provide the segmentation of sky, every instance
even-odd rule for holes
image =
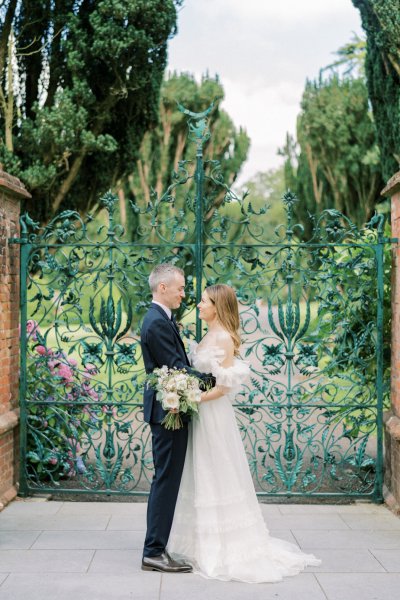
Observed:
[[[318,78],[319,70],[335,60],[334,51],[352,39],[354,33],[364,37],[359,13],[350,0],[186,0],[178,15],[178,33],[169,43],[169,71],[192,72],[199,81],[202,74],[218,75],[225,90],[225,98],[222,105],[237,126],[244,126],[251,139],[251,147],[247,161],[240,174],[238,184],[244,183],[258,171],[264,171],[279,166],[283,159],[277,155],[277,149],[283,146],[287,132],[294,134],[296,129],[296,118],[300,110],[300,102],[306,79]]]

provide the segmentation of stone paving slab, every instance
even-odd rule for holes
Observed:
[[[400,599],[400,520],[383,506],[363,504],[347,505],[260,505],[272,536],[291,541],[322,559],[320,567],[309,567],[304,573],[275,584],[248,584],[210,580],[192,574],[168,575],[141,571],[141,556],[145,530],[146,503],[103,503],[26,501],[15,501],[0,513],[0,600],[102,600],[258,600],[393,600]]]
[[[107,528],[109,530],[128,530],[142,531],[144,536],[146,525],[146,520],[145,515],[139,514],[120,514],[116,515],[111,515]]]
[[[361,573],[374,572],[385,572],[385,569],[378,557],[374,556],[368,549],[357,549],[357,550],[341,548],[339,549],[331,549],[311,548],[306,550],[321,559],[322,563],[318,566],[311,566],[307,567],[306,572],[313,572],[317,573],[326,572],[340,573],[353,572]],[[392,549],[385,552],[392,552]]]
[[[107,527],[111,518],[109,515],[67,515],[69,516],[59,515],[43,516],[13,515],[9,516],[6,514],[0,521],[0,531],[13,530],[23,530],[27,531],[32,530],[105,530]]]
[[[355,549],[364,548],[369,548],[396,549],[400,548],[400,533],[397,531],[383,531],[375,530],[371,531],[355,530],[339,531],[331,530],[326,531],[314,530],[299,530],[295,529],[291,531],[301,548],[306,549],[312,548],[316,549],[321,548],[351,548]]]
[[[400,550],[372,549],[371,553],[381,564],[388,572],[400,572]],[[400,596],[400,589],[399,591],[399,598]]]
[[[143,547],[144,535],[142,532],[128,531],[43,531],[32,546],[33,549],[140,549]]]
[[[90,573],[97,573],[116,575],[120,574],[123,575],[128,576],[132,574],[147,574],[141,571],[142,550],[141,548],[136,550],[98,550],[95,552],[88,571]]]
[[[129,503],[117,502],[65,502],[59,510],[59,515],[72,515],[95,514],[120,515],[146,515],[147,509],[147,504],[134,502]]]
[[[270,517],[266,516],[266,520],[267,524],[270,529],[288,529],[321,530],[325,530],[329,529],[334,530],[349,530],[350,528],[341,517],[341,515],[333,514],[301,514],[297,515],[282,515],[279,517]]]
[[[87,572],[96,551],[89,550],[2,550],[0,553],[0,571],[19,573],[74,572]]]
[[[296,540],[292,532],[288,529],[269,529],[269,532],[272,537],[274,537],[282,539],[294,544],[298,545]]]
[[[158,600],[160,587],[161,575],[157,573],[152,573],[152,577],[144,578],[140,575],[122,576],[115,576],[95,574],[58,573],[54,574],[27,574],[23,577],[18,574],[10,574],[0,588],[0,600],[91,600]]]
[[[326,597],[313,574],[302,573],[294,577],[289,577],[278,583],[248,584],[237,582],[225,582],[214,580],[209,580],[197,575],[185,575],[178,577],[171,575],[162,575],[160,600],[172,599],[177,600],[303,600],[326,600]]]
[[[63,502],[49,502],[41,499],[37,501],[18,499],[7,506],[6,511],[2,512],[1,517],[14,515],[35,516],[45,515],[45,516],[57,514],[64,504]]]
[[[341,517],[344,522],[352,529],[357,530],[368,530],[372,529],[385,530],[395,530],[400,531],[400,519],[394,518],[392,514],[373,514],[375,513],[367,515],[352,514],[350,515],[342,514]]]
[[[283,514],[280,512],[280,508],[279,505],[267,504],[260,504],[261,509],[264,516],[270,518],[275,517],[279,517]]]
[[[400,596],[400,574],[384,573],[386,574],[376,573],[365,574],[361,577],[357,574],[342,573],[340,577],[336,574],[320,574],[316,575],[317,579],[325,592],[327,600],[397,600]]]
[[[0,535],[0,550],[9,549],[29,549],[40,535],[40,531],[2,531]]]
[[[333,504],[326,505],[326,504],[317,505],[313,504],[287,504],[279,505],[279,511],[283,514],[324,514],[328,513],[343,514],[375,514],[390,513],[386,506],[363,502],[355,502],[357,503],[347,505]]]

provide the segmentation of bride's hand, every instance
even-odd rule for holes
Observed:
[[[215,387],[208,390],[202,393],[200,397],[200,402],[206,402],[210,401],[215,400],[226,394],[231,390],[229,389],[231,388],[220,385],[216,385]]]

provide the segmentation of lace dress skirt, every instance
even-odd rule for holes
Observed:
[[[176,557],[183,557],[193,565],[194,572],[208,578],[256,583],[280,581],[284,576],[296,575],[308,565],[317,565],[321,562],[312,555],[304,554],[293,544],[270,536],[257,499],[244,447],[236,421],[230,393],[218,399],[201,404],[198,417],[194,418],[189,426],[189,437],[186,458],[167,551]],[[194,366],[204,372],[208,369],[217,377],[217,384],[234,389],[248,374],[248,367],[243,361],[235,360],[235,366],[225,369],[219,365],[218,353],[208,350],[202,357],[199,351],[193,361]]]

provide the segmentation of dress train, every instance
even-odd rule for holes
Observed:
[[[229,388],[229,392],[218,399],[199,405],[199,414],[189,425],[189,437],[184,469],[167,549],[175,558],[186,558],[193,566],[193,571],[202,577],[256,583],[281,581],[283,577],[296,575],[309,565],[319,565],[321,561],[312,555],[304,553],[294,544],[270,536],[255,491],[244,447],[237,424],[232,402],[238,388],[249,375],[249,366],[243,361],[235,359],[232,367],[222,368],[223,351],[216,346],[202,344],[192,355],[192,364],[199,371],[212,373],[216,378],[217,384]]]

